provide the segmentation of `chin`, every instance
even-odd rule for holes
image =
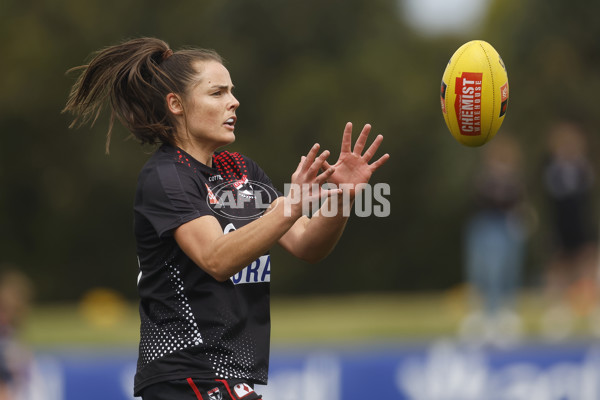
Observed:
[[[222,147],[230,144],[235,142],[236,138],[234,133],[230,133],[226,138],[224,138],[219,147]]]

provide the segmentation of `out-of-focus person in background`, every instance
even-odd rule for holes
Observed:
[[[33,293],[32,284],[29,278],[13,265],[1,265],[0,270],[0,400],[11,400],[22,399],[21,395],[27,390],[29,368],[31,361],[31,355],[29,351],[21,342],[18,336],[19,329],[28,311]]]
[[[592,192],[594,184],[594,172],[587,154],[587,140],[583,131],[577,124],[570,122],[559,122],[551,128],[548,138],[548,154],[543,172],[543,182],[552,217],[549,221],[552,228],[550,257],[544,276],[545,290],[549,307],[542,317],[542,332],[548,339],[563,339],[570,334],[578,317],[586,319],[593,316],[597,297],[597,271],[598,267],[596,237],[597,220],[593,208]]]
[[[487,344],[501,346],[511,345],[518,340],[521,334],[521,320],[515,309],[521,274],[524,262],[526,231],[524,215],[525,205],[524,185],[521,167],[522,161],[522,154],[518,143],[506,133],[497,137],[481,149],[481,164],[474,181],[473,210],[466,224],[464,235],[464,265],[472,302],[470,313],[464,318],[459,329],[459,335],[470,343]]]

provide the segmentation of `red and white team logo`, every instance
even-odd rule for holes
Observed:
[[[255,392],[254,391],[248,384],[242,383],[240,384],[236,384],[234,388],[235,395],[236,395],[238,399],[242,399],[247,396]]]
[[[233,183],[233,187],[237,189],[238,193],[249,198],[254,198],[254,190],[246,175],[243,175],[241,179],[238,180]]]
[[[207,392],[210,399],[211,400],[222,400],[222,395],[218,387],[215,387]]]

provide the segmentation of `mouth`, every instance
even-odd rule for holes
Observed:
[[[231,129],[233,129],[235,126],[236,120],[237,122],[237,117],[235,116],[228,118],[224,123],[225,126]]]

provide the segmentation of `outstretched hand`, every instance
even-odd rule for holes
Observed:
[[[328,180],[329,183],[335,184],[338,188],[342,185],[347,185],[350,189],[351,195],[354,195],[356,189],[368,183],[373,173],[389,159],[389,154],[385,154],[375,161],[369,164],[369,163],[377,151],[383,139],[383,135],[378,135],[373,142],[363,154],[372,125],[367,124],[364,126],[352,150],[352,123],[348,122],[345,127],[343,135],[340,155],[336,163],[332,166],[324,160],[323,167],[327,171],[333,168],[334,170]]]

